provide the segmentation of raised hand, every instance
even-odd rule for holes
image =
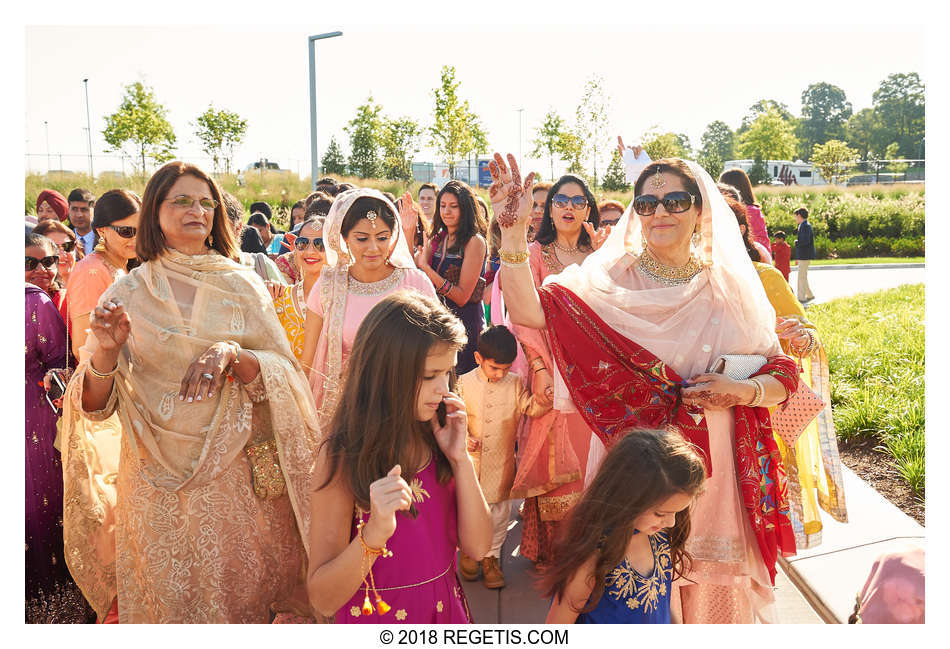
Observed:
[[[124,307],[117,298],[113,298],[100,306],[95,307],[90,318],[90,331],[95,335],[101,349],[106,352],[117,352],[126,342],[130,333],[130,317],[125,311]]]
[[[412,491],[406,482],[401,476],[401,466],[397,464],[390,470],[386,476],[375,481],[370,486],[370,517],[364,529],[364,541],[372,546],[378,548],[383,546],[394,534],[397,524],[395,515],[397,511],[410,509],[412,502]]]
[[[634,158],[639,157],[642,151],[643,151],[643,147],[638,145],[632,146],[625,146],[623,142],[622,137],[618,135],[618,149],[622,157],[624,153],[625,149],[630,149],[634,154]]]
[[[489,169],[493,182],[489,189],[489,194],[493,211],[501,228],[509,228],[517,224],[526,226],[530,220],[530,216],[533,205],[532,190],[534,178],[534,172],[529,173],[523,184],[516,160],[512,154],[508,154],[507,158],[510,165],[510,171],[500,154],[496,152],[493,160],[489,165]]]
[[[591,245],[593,250],[598,250],[608,238],[610,234],[612,226],[608,225],[595,229],[590,222],[584,221],[583,226],[590,237]]]
[[[281,296],[283,292],[285,285],[278,282],[272,281],[265,281],[264,283],[267,290],[271,297],[272,301],[278,300]]]
[[[446,406],[446,426],[441,426],[438,421],[438,417],[434,415],[431,422],[435,438],[439,446],[450,462],[455,463],[466,457],[467,451],[467,439],[468,435],[467,414],[464,403],[455,393],[450,393],[443,400]]]

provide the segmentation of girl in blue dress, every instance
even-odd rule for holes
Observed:
[[[664,430],[632,430],[611,449],[581,500],[572,510],[563,535],[555,546],[555,560],[542,578],[543,589],[552,602],[546,623],[631,624],[680,622],[671,616],[670,599],[672,581],[689,571],[690,558],[684,548],[690,529],[689,506],[700,492],[706,476],[703,462],[698,451],[676,432]]]

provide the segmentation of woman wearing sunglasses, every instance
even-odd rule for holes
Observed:
[[[430,281],[414,264],[396,208],[382,193],[374,189],[360,188],[343,191],[337,195],[323,225],[322,237],[326,262],[317,283],[308,295],[302,361],[305,370],[310,370],[310,383],[318,413],[318,422],[323,430],[334,410],[341,390],[343,372],[359,326],[372,308],[386,296],[403,289],[418,291],[435,298],[435,292]],[[312,252],[310,246],[304,251],[295,248],[296,258]]]
[[[53,301],[65,321],[67,316],[68,303],[66,298],[67,292],[61,279],[58,275],[58,268],[60,259],[57,247],[53,241],[47,237],[37,234],[27,234],[25,248],[25,281],[42,289]]]
[[[52,219],[44,219],[32,231],[36,234],[46,236],[56,244],[60,260],[58,267],[58,275],[64,284],[67,284],[71,273],[76,265],[78,259],[82,259],[82,246],[77,246],[77,239],[75,233],[60,221]]]
[[[136,263],[136,237],[142,200],[134,193],[126,190],[114,189],[103,194],[96,204],[92,227],[96,234],[96,243],[93,253],[85,256],[76,266],[67,284],[67,291],[69,295],[69,320],[71,327],[73,354],[78,358],[80,349],[85,343],[88,335],[90,315],[97,305],[102,294],[120,277],[124,276]]]
[[[119,623],[268,623],[276,610],[307,610],[302,578],[309,532],[309,485],[317,437],[308,383],[291,351],[261,279],[240,263],[218,186],[201,168],[171,161],[150,177],[142,201],[136,244],[141,265],[109,286],[89,319],[91,331],[64,400],[63,431],[64,541],[71,572],[101,619],[117,611]],[[115,414],[121,434],[91,434],[97,422]]]
[[[590,440],[590,429],[582,417],[573,411],[562,411],[555,407],[542,417],[528,420],[521,459],[513,487],[512,498],[525,498],[522,510],[524,526],[520,553],[543,566],[554,561],[553,545],[561,522],[568,510],[563,505],[578,499],[583,489],[583,468]],[[606,238],[610,228],[599,229],[599,214],[596,201],[585,181],[576,175],[564,175],[552,185],[543,200],[542,216],[533,241],[528,246],[528,260],[534,285],[540,287],[547,277],[557,274],[573,264],[581,264]],[[551,405],[553,397],[553,362],[545,331],[513,324],[512,328],[523,348],[528,366],[524,373],[534,394],[546,405]],[[554,473],[550,472],[549,457],[568,458]],[[537,191],[532,189],[532,223],[536,211]],[[505,277],[500,282],[504,290]]]
[[[796,553],[783,466],[765,408],[784,402],[799,383],[794,361],[783,354],[775,330],[775,315],[741,240],[736,220],[708,174],[696,163],[673,158],[653,161],[637,176],[632,204],[604,243],[579,266],[571,266],[536,289],[532,277],[525,233],[530,216],[532,176],[522,181],[513,155],[505,162],[498,153],[489,167],[494,181],[490,192],[502,227],[502,285],[512,321],[527,327],[546,328],[555,365],[554,404],[559,410],[576,410],[592,430],[589,455],[576,458],[592,476],[610,446],[630,426],[675,427],[701,451],[710,478],[691,511],[692,529],[686,548],[693,557],[691,570],[674,586],[673,603],[687,623],[774,621],[774,579],[777,556]],[[747,357],[747,370],[729,375],[709,372],[719,355],[759,355],[755,363]]]
[[[56,276],[58,257],[55,252],[56,247],[50,239],[38,234],[30,234],[26,236],[25,345],[25,618],[28,623],[70,622],[83,623],[88,607],[69,575],[65,561],[61,521],[63,514],[63,477],[60,453],[54,446],[57,430],[57,414],[48,404],[42,378],[51,368],[63,368],[67,361],[67,335],[64,321],[49,293]],[[62,619],[65,612],[69,619]]]
[[[299,235],[294,239],[295,257],[301,279],[292,285],[273,284],[274,306],[279,320],[285,331],[292,350],[298,361],[302,358],[307,307],[307,301],[312,289],[317,283],[326,260],[322,235],[323,219],[311,219],[304,222],[299,231]]]

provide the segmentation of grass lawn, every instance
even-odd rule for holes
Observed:
[[[809,308],[808,314],[819,330],[829,358],[833,414],[838,437],[845,440],[856,437],[874,438],[893,459],[896,470],[918,494],[923,494],[925,473],[925,437],[924,383],[925,351],[924,319],[925,293],[924,284],[916,284],[859,296],[839,299]]]
[[[893,263],[925,263],[925,257],[861,257],[859,258],[844,258],[812,260],[811,267],[822,265],[864,264]],[[796,266],[792,264],[792,270]]]

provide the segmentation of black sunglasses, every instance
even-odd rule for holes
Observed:
[[[56,244],[60,249],[67,253],[71,253],[75,249],[77,241],[73,240],[67,240],[60,244]]]
[[[642,216],[649,216],[654,214],[658,204],[662,202],[665,209],[668,213],[681,213],[687,211],[693,204],[695,197],[685,191],[673,191],[660,198],[654,195],[643,195],[635,197],[633,206],[636,213]]]
[[[137,228],[133,226],[120,226],[110,225],[106,226],[112,229],[121,237],[125,239],[130,239],[136,236],[137,232]]]
[[[52,255],[39,259],[29,256],[25,256],[25,271],[31,271],[35,270],[37,266],[41,264],[47,269],[51,268],[59,262],[59,258],[58,255]]]
[[[584,195],[571,197],[558,193],[552,199],[552,205],[561,209],[566,209],[570,203],[574,209],[581,210],[588,206],[588,200]]]
[[[303,251],[312,243],[315,249],[320,251],[324,251],[324,244],[322,238],[312,238],[300,237],[298,236],[294,242],[296,249]]]

